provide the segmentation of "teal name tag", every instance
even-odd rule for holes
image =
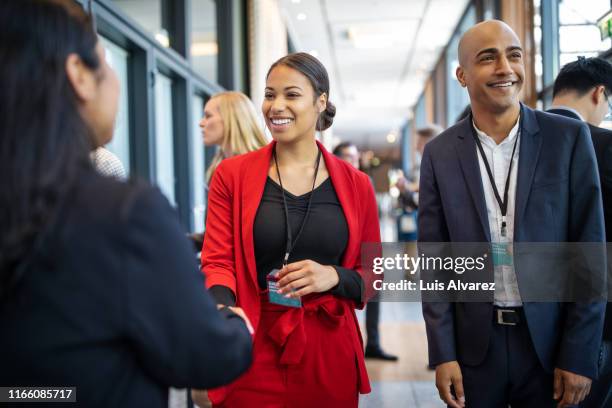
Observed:
[[[510,244],[508,243],[492,243],[492,247],[493,265],[496,266],[513,266],[513,258],[509,248]]]
[[[298,308],[301,307],[301,299],[297,298],[287,298],[282,294],[277,291],[279,290],[278,283],[278,273],[281,272],[277,269],[273,269],[267,276],[267,283],[270,303],[272,303],[285,306]]]

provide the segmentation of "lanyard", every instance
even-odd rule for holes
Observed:
[[[484,151],[473,124],[473,114],[470,114],[472,133],[484,162],[491,185],[497,202],[500,208],[502,217],[501,230],[501,236],[506,237],[507,224],[506,219],[508,203],[508,196],[511,171],[512,171],[513,159],[518,141],[522,132],[522,122],[523,116],[521,107],[519,126],[513,148],[505,184],[504,195],[503,202],[499,193],[489,164]]]
[[[285,193],[283,186],[276,155],[276,148],[273,153],[277,175],[281,189],[283,200],[283,205],[285,214],[287,237],[285,255],[283,261],[283,266],[286,266],[290,255],[303,231],[305,225],[310,212],[311,204],[315,186],[321,156],[321,152],[319,149],[315,165],[315,170],[311,192],[308,202],[307,210],[295,239],[293,239],[289,219],[288,208]]]

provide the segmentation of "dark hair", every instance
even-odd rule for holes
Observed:
[[[1,0],[0,5],[0,98],[0,222],[0,299],[5,298],[24,272],[27,261],[36,251],[46,230],[54,223],[60,206],[75,183],[77,171],[84,166],[90,166],[89,153],[94,145],[91,132],[79,114],[78,100],[65,72],[65,66],[68,55],[75,52],[87,67],[95,70],[101,65],[95,50],[97,39],[90,19],[76,2],[69,0]]]
[[[319,115],[317,122],[316,129],[321,131],[325,130],[331,126],[336,112],[336,107],[330,102],[329,87],[330,89],[328,73],[322,63],[315,57],[307,53],[299,53],[289,54],[281,58],[272,64],[266,76],[266,79],[275,67],[282,65],[289,67],[298,71],[308,78],[314,90],[316,98],[325,93],[327,97],[326,109]]]
[[[439,125],[433,124],[429,124],[425,126],[417,129],[416,132],[418,136],[429,139],[438,136],[443,130]]]
[[[553,92],[553,96],[568,91],[576,91],[580,97],[596,86],[604,86],[607,94],[612,94],[612,64],[601,58],[596,57],[590,58],[578,57],[578,59],[563,66],[558,75],[554,83]]]
[[[350,147],[355,146],[353,143],[349,142],[342,142],[336,146],[333,150],[333,154],[336,156],[340,157],[342,154],[343,150]]]

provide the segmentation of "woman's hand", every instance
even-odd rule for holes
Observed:
[[[239,307],[228,306],[221,304],[217,304],[217,308],[218,310],[222,308],[226,307],[234,313],[236,314],[243,319],[245,323],[250,334],[253,335],[254,333],[254,329],[251,323],[243,309]]]
[[[312,293],[324,292],[336,286],[340,280],[335,267],[322,265],[312,260],[305,260],[289,264],[282,268],[278,276],[279,293],[283,294],[287,297],[296,298]]]

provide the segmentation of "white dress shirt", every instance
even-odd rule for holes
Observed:
[[[501,237],[501,227],[502,219],[501,210],[496,198],[481,153],[476,145],[483,188],[485,197],[490,234],[492,242],[513,242],[515,202],[520,144],[519,137],[514,155],[509,185],[506,221],[506,238]],[[515,140],[517,139],[520,120],[517,121],[507,137],[498,145],[492,138],[481,131],[473,124],[474,128],[481,143],[495,182],[500,198],[504,199],[505,185]],[[494,266],[494,280],[495,284],[494,305],[504,307],[511,307],[522,306],[514,265]]]

